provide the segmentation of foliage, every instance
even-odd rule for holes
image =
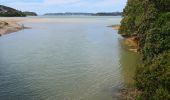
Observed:
[[[25,14],[24,14],[20,11],[16,12],[10,12],[0,13],[0,16],[3,17],[25,17]]]
[[[169,63],[170,59],[170,52],[165,52],[156,57],[152,59],[150,63],[144,65],[139,67],[137,70],[136,79],[136,84],[137,88],[145,92],[143,92],[144,97],[148,98],[152,98],[153,99],[152,97],[154,97],[153,94],[154,96],[156,92],[155,91],[161,87],[162,87],[168,91],[170,91],[170,61]]]
[[[121,34],[127,36],[137,36],[139,39],[139,46],[140,52],[142,56],[143,62],[143,64],[137,68],[136,78],[136,84],[137,88],[143,91],[142,97],[140,98],[144,97],[147,100],[169,100],[170,92],[170,39],[170,0],[128,0],[128,1],[123,13],[123,18],[121,22],[121,26],[119,32]]]
[[[0,6],[0,17],[25,17],[26,15],[22,12],[12,8],[1,5]]]
[[[165,89],[161,87],[158,89],[157,88],[155,95],[152,97],[156,100],[170,100],[170,96],[168,90]]]

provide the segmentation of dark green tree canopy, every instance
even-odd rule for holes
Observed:
[[[170,100],[170,47],[170,0],[128,0],[127,4],[123,12],[123,18],[121,22],[121,26],[119,32],[120,34],[131,37],[131,36],[135,36],[139,38],[139,49],[142,56],[143,61],[143,65],[142,65],[137,68],[136,78],[136,84],[137,88],[143,91],[142,98],[144,98],[144,100]]]

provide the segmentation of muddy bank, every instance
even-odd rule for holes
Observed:
[[[138,50],[138,41],[139,41],[137,37],[136,36],[132,36],[130,37],[126,37],[123,39],[123,43],[127,46],[128,46],[128,50],[134,52],[136,52],[137,54]]]
[[[112,26],[107,26],[113,28],[115,30],[119,30],[120,29],[120,25],[110,25]]]
[[[119,30],[120,29],[120,25],[112,25],[111,27],[116,30]]]
[[[136,52],[137,54],[138,50],[138,44],[139,38],[138,40],[137,36],[126,36],[122,35],[123,39],[123,45],[124,43],[127,47],[128,45],[128,50],[134,52]],[[107,27],[111,27],[115,30],[119,30],[120,29],[120,25],[112,25]]]
[[[141,95],[141,92],[138,90],[134,88],[124,88],[118,91],[120,92],[115,95],[118,97],[118,100],[137,100],[135,99]]]

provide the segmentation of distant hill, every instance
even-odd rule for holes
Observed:
[[[5,7],[7,6],[0,5],[0,16],[3,17],[22,17],[27,16],[22,12],[20,11],[10,7]]]
[[[27,16],[36,16],[38,15],[34,12],[24,11],[26,12],[22,12]]]
[[[77,13],[71,12],[68,12],[64,13],[47,13],[43,15],[92,15],[94,13]]]
[[[65,12],[67,13],[47,13],[43,15],[57,15],[55,16],[60,15],[64,15],[62,16],[67,15],[80,15],[93,16],[121,16],[122,13],[120,12],[112,12],[106,13],[108,12],[94,13],[84,13],[78,12],[80,13],[69,12]]]
[[[121,16],[122,13],[120,12],[113,12],[109,13],[105,12],[100,12],[92,15],[97,16]]]

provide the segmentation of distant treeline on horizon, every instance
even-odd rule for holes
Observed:
[[[20,11],[16,9],[2,5],[0,5],[0,17],[18,17],[33,16],[37,16],[38,14],[36,12],[24,11],[25,12],[21,11]],[[59,15],[63,15],[61,16],[68,15],[78,15],[93,16],[121,16],[122,14],[122,12],[105,12],[91,13],[77,12],[67,12],[63,13],[47,13],[43,15],[57,15],[55,16]]]
[[[73,12],[68,12],[64,13],[47,13],[43,15],[81,15],[94,16],[121,16],[122,14],[122,12],[106,12],[92,13],[83,13],[79,12],[81,13]]]

